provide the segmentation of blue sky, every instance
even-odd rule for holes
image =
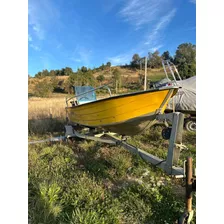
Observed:
[[[161,54],[167,50],[174,55],[178,45],[185,42],[196,44],[196,0],[91,0],[28,0],[28,71],[30,75],[34,76],[38,71],[56,69],[60,69],[66,67],[70,67],[75,71],[82,66],[86,66],[91,68],[97,67],[110,61],[114,65],[130,63],[133,54],[138,53],[141,57],[146,56],[148,52],[153,52],[158,49]]]

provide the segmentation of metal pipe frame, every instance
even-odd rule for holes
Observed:
[[[171,64],[174,68],[174,69],[176,72],[179,79],[180,80],[182,80],[176,67],[174,64],[175,63],[173,63],[168,60],[162,60],[162,65],[166,75],[166,76],[168,80],[168,76],[165,65],[167,65],[170,71],[176,85],[177,85],[177,81],[175,75],[171,66]]]
[[[156,119],[160,121],[165,121],[169,120],[172,124],[171,135],[170,137],[168,151],[166,160],[163,160],[136,147],[122,140],[114,135],[116,133],[103,133],[98,137],[92,133],[82,134],[74,130],[72,126],[68,125],[65,126],[66,130],[66,138],[70,138],[75,137],[91,140],[98,141],[110,144],[122,146],[128,150],[132,153],[137,154],[143,159],[152,164],[155,165],[165,171],[169,175],[177,177],[181,177],[181,178],[185,176],[185,172],[184,168],[174,166],[178,164],[181,149],[185,147],[182,144],[182,135],[184,119],[184,115],[178,111],[173,113],[165,114],[159,114]]]

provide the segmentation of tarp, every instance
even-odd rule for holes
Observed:
[[[171,98],[166,109],[168,109],[172,110],[173,108],[173,102],[175,106],[175,111],[195,111],[196,113],[196,76],[194,76],[185,80],[177,81],[178,86],[183,87],[179,89],[176,95]]]

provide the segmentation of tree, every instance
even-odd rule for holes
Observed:
[[[77,73],[73,73],[73,74],[69,76],[67,80],[65,81],[64,86],[65,91],[69,93],[70,94],[71,94],[75,91],[73,91],[73,87],[74,85],[78,85],[78,80]]]
[[[116,68],[115,68],[112,73],[113,82],[115,87],[115,92],[117,93],[119,88],[120,88],[122,84],[121,79],[121,75],[120,71]]]
[[[175,64],[187,63],[188,64],[195,63],[196,61],[196,46],[190,43],[182,43],[184,44],[180,44],[177,49],[175,55]]]
[[[179,45],[176,51],[174,59],[174,63],[177,65],[180,75],[184,80],[184,78],[188,78],[192,76],[196,75],[196,45],[194,45],[190,43],[184,43]]]
[[[106,69],[105,68],[104,62],[99,68],[102,70]]]
[[[139,66],[140,57],[137,53],[133,55],[131,63],[131,66],[136,68],[137,67]]]
[[[46,69],[45,68],[42,72],[42,76],[45,76],[43,77],[49,76],[49,71]]]
[[[52,83],[53,88],[57,88],[58,86],[59,80],[56,76],[52,76],[50,79],[51,85]]]
[[[149,66],[152,68],[160,68],[162,66],[161,61],[161,57],[159,55],[159,51],[157,50],[153,53],[149,53]]]
[[[41,78],[42,76],[42,72],[37,72],[39,73],[35,74],[36,79],[37,78]]]
[[[97,76],[97,78],[96,78],[99,83],[100,81],[100,85],[102,85],[102,83],[105,79],[104,75],[100,74],[102,75]]]
[[[61,70],[61,75],[64,76],[68,76],[72,74],[73,74],[73,70],[69,67],[66,67]]]
[[[173,62],[173,60],[172,55],[171,57],[169,51],[165,51],[161,56],[162,59],[165,60],[169,60],[169,61]]]
[[[96,84],[96,80],[93,75],[91,70],[85,73],[81,76],[82,84],[82,85],[86,85],[95,86]]]
[[[55,70],[50,70],[49,75],[50,76],[55,76]]]
[[[57,76],[61,76],[61,70],[55,70],[55,75]]]
[[[132,61],[136,62],[139,61],[140,57],[138,54],[134,54],[132,58]]]
[[[82,73],[83,72],[87,72],[88,71],[87,67],[83,66],[81,68]]]
[[[111,67],[111,62],[107,62],[106,66],[109,67]]]
[[[51,93],[52,93],[54,89],[54,85],[50,82],[44,79],[42,80],[35,85],[34,90],[34,94],[39,97],[49,97]]]
[[[50,75],[49,71],[46,69],[42,70],[42,71],[37,73],[35,76],[36,78],[40,78],[45,77]]]
[[[178,65],[178,71],[182,79],[190,78],[191,77],[196,75],[196,64],[194,63],[190,64],[184,63],[182,63]]]
[[[106,66],[109,67],[110,71],[110,75],[111,73],[111,62],[107,62]]]
[[[85,70],[84,68],[83,70],[84,65],[82,68],[75,73],[71,74],[65,83],[65,90],[70,93],[72,92],[72,86],[81,86],[88,85],[95,86],[96,82],[96,80],[93,75],[92,72],[92,70],[89,70],[85,72],[81,72],[83,71],[82,70],[86,71]],[[87,69],[86,66],[85,68]]]

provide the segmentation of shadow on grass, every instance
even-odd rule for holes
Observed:
[[[100,152],[104,144],[100,143],[93,142],[93,144],[92,145],[90,141],[86,141],[86,146],[78,144],[84,142],[77,139],[76,138],[75,143],[75,145],[73,141],[73,151],[77,156],[76,160],[79,167],[87,171],[92,176],[93,176],[99,180],[99,179],[104,180],[104,179],[108,179],[112,180],[112,178],[109,172],[112,167],[112,165],[110,161]]]
[[[65,120],[64,120],[60,118],[46,118],[44,119],[32,119],[28,120],[28,131],[29,135],[41,135],[49,133],[57,132],[61,132],[64,130]]]
[[[125,186],[123,183],[123,187],[116,189],[115,193],[122,205],[123,212],[125,217],[131,221],[137,223],[147,224],[150,223],[155,224],[172,223],[176,223],[176,221],[180,216],[184,207],[184,201],[174,195],[168,186],[158,187],[152,186],[147,188],[143,183],[143,185],[133,181],[125,181]]]
[[[28,93],[28,98],[36,96],[32,93]]]
[[[189,144],[196,146],[196,132],[192,132],[184,130],[186,131],[183,133],[183,141],[188,143]]]

